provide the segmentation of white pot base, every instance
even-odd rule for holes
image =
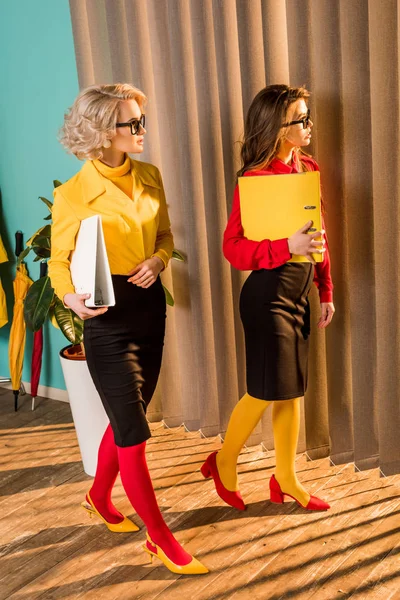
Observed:
[[[98,449],[105,430],[109,423],[109,420],[103,406],[88,369],[86,361],[72,360],[66,358],[62,355],[63,349],[60,353],[61,364],[69,398],[70,405],[85,473],[91,476],[95,475],[97,465]]]

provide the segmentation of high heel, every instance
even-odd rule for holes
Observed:
[[[110,523],[99,513],[94,504],[91,498],[89,493],[87,493],[87,500],[81,503],[82,508],[89,513],[89,517],[98,516],[102,520],[110,531],[115,532],[132,532],[139,531],[140,528],[128,518],[124,516],[124,520],[116,524]]]
[[[217,493],[221,499],[229,505],[240,510],[246,510],[246,506],[241,495],[240,491],[230,491],[226,489],[221,480],[219,474],[216,462],[217,451],[216,451],[209,455],[205,462],[200,469],[204,478],[213,477],[214,482]]]
[[[169,559],[162,549],[153,542],[152,541],[148,533],[146,534],[147,540],[143,547],[144,551],[149,554],[151,564],[154,556],[158,557],[171,572],[179,574],[204,574],[209,572],[207,568],[199,561],[195,558],[193,556],[191,562],[185,565],[178,565]]]
[[[280,485],[276,479],[273,474],[269,482],[270,492],[270,498],[271,502],[279,504],[284,504],[284,496],[288,496],[297,502],[298,505],[307,510],[322,511],[328,510],[330,507],[330,505],[324,501],[314,496],[310,496],[309,502],[306,506],[302,505],[296,498],[289,494],[282,491]]]

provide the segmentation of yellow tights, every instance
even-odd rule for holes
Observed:
[[[232,413],[222,447],[217,456],[217,467],[223,485],[230,491],[238,491],[237,470],[237,461],[241,450],[246,441],[260,420],[268,405],[273,404],[272,417],[276,459],[276,465],[275,476],[283,491],[293,496],[304,505],[308,503],[310,496],[297,479],[295,471],[295,464],[300,424],[300,398],[280,401],[266,401],[255,398],[246,393],[237,404]]]

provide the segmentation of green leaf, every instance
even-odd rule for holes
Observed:
[[[24,306],[24,316],[27,326],[34,331],[38,331],[42,326],[47,316],[54,295],[54,291],[51,285],[49,276],[45,276],[34,282],[30,288],[25,299]]]
[[[39,199],[43,202],[45,203],[48,208],[51,214],[52,211],[53,205],[53,203],[44,197],[40,197],[39,195]]]
[[[83,339],[83,321],[71,310],[65,307],[60,299],[56,297],[55,300],[54,314],[61,331],[72,345],[79,344]]]
[[[42,236],[46,237],[50,237],[51,235],[51,224],[43,226],[36,231],[26,243],[27,246],[32,246],[37,237],[42,237]]]
[[[54,188],[56,188],[62,185],[62,184],[63,183],[58,180],[53,180],[53,184]]]
[[[164,292],[166,297],[166,301],[169,306],[174,306],[175,303],[173,298],[172,295],[167,288],[163,285]]]
[[[54,298],[56,298],[55,294],[54,296],[53,301],[50,307],[48,315],[50,320],[52,324],[56,329],[60,329],[55,317],[54,310],[55,305]]]
[[[40,233],[40,236],[47,237],[51,237],[51,225],[50,224],[43,226],[37,233],[41,232]]]
[[[50,236],[40,235],[36,236],[32,242],[32,247],[44,248],[45,249],[50,249],[51,246],[50,241]]]
[[[26,247],[19,255],[17,261],[17,265],[18,267],[21,263],[29,253],[30,252],[32,248],[30,247]]]
[[[185,262],[185,258],[178,250],[174,249],[172,253],[172,258],[176,260],[181,262]]]
[[[37,256],[34,260],[35,263],[39,260],[50,258],[51,255],[50,248],[46,248],[42,246],[32,246],[33,251],[34,251]]]
[[[42,259],[46,258],[50,258],[51,252],[51,241],[49,235],[41,235],[47,233],[51,233],[51,227],[52,226],[48,225],[43,228],[42,234],[36,235],[32,240],[32,248],[36,255]]]
[[[44,216],[44,220],[51,220],[52,218],[52,214],[49,215],[45,217]]]

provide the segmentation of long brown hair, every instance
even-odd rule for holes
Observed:
[[[286,120],[287,110],[292,103],[299,99],[308,100],[310,93],[303,87],[296,88],[281,84],[266,86],[256,95],[249,108],[245,122],[244,139],[241,150],[241,168],[236,175],[240,177],[246,171],[266,168],[277,154],[282,139],[285,135],[286,129],[281,126]],[[299,159],[301,164],[301,153]]]

